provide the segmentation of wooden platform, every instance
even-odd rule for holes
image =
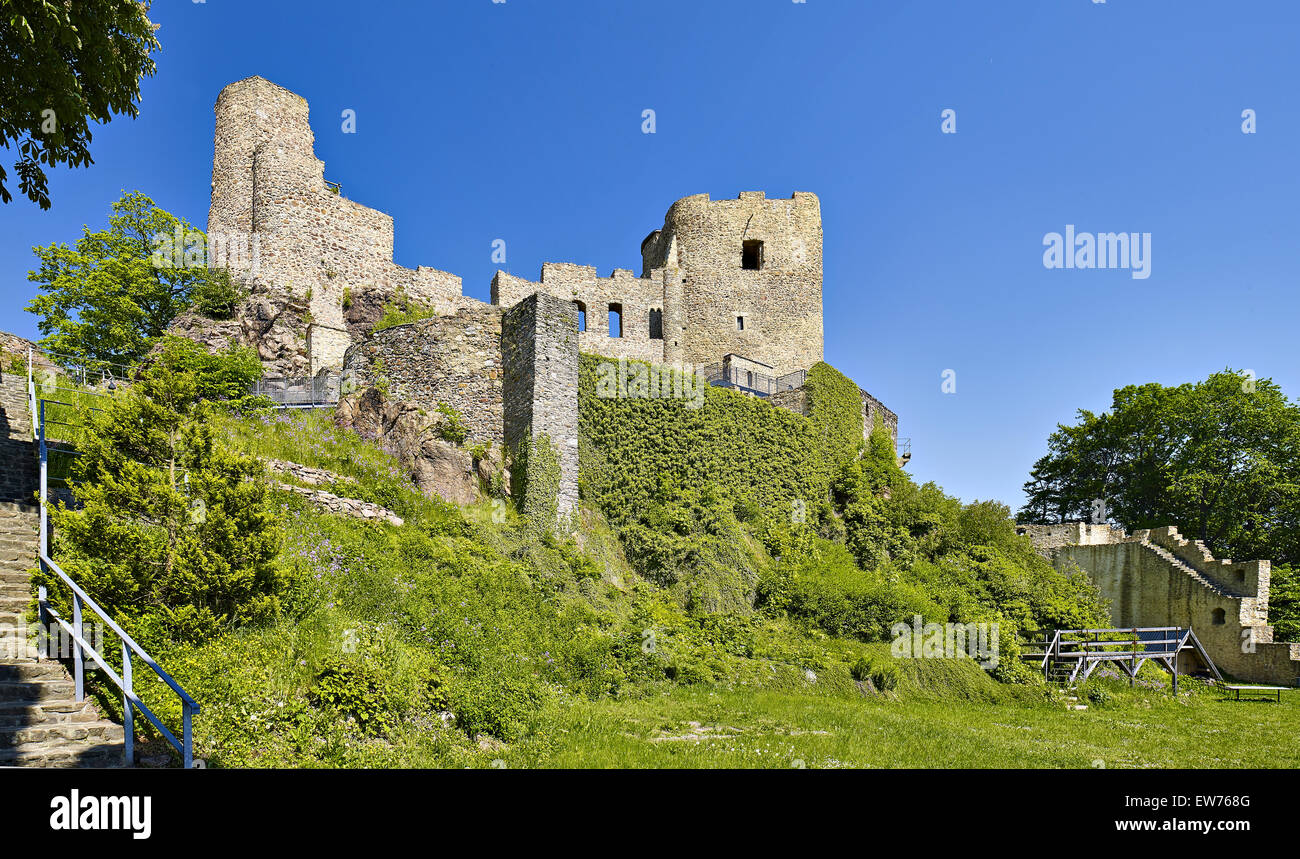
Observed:
[[[1038,649],[1021,654],[1025,658],[1040,662],[1046,681],[1056,680],[1068,686],[1087,680],[1096,668],[1104,664],[1114,665],[1129,675],[1131,683],[1135,683],[1137,674],[1146,662],[1153,661],[1172,674],[1174,693],[1178,691],[1180,656],[1186,653],[1200,661],[1211,675],[1222,683],[1222,675],[1190,628],[1158,627],[1152,628],[1057,630],[1045,641],[1036,643]]]

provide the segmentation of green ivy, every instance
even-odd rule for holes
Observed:
[[[526,435],[515,451],[512,475],[517,484],[516,496],[519,500],[519,509],[533,532],[540,535],[554,532],[558,526],[558,495],[561,472],[559,456],[548,435],[543,433],[535,437]]]
[[[694,487],[714,486],[738,504],[745,516],[756,516],[768,523],[788,521],[800,501],[804,510],[813,511],[825,504],[832,481],[843,463],[856,456],[862,441],[861,401],[854,383],[825,363],[818,363],[808,377],[812,416],[806,417],[772,405],[769,401],[706,385],[702,403],[692,399],[597,397],[598,357],[583,355],[580,374],[580,469],[584,488],[617,526],[654,499],[664,478]],[[632,373],[642,362],[628,361]]]

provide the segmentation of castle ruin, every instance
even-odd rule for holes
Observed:
[[[559,515],[573,514],[577,501],[577,372],[579,352],[669,365],[705,375],[709,383],[772,399],[774,405],[807,414],[803,377],[823,357],[822,234],[819,198],[799,191],[787,199],[768,199],[763,192],[745,192],[732,201],[694,195],[671,204],[663,225],[641,241],[641,275],[623,268],[602,279],[592,266],[545,262],[537,282],[499,271],[492,280],[490,304],[463,295],[460,277],[431,267],[406,268],[395,263],[393,218],[349,200],[325,178],[324,163],[315,156],[307,100],[260,76],[228,84],[218,96],[208,233],[212,267],[224,267],[249,293],[231,321],[219,322],[184,315],[172,330],[214,346],[237,344],[256,348],[268,377],[340,379],[339,421],[384,439],[409,463],[421,485],[459,503],[473,499],[470,483],[505,465],[506,454],[527,439],[547,439],[562,466],[555,501]],[[441,406],[455,411],[466,430],[465,446],[496,451],[488,465],[440,444],[425,432]],[[864,433],[879,419],[897,440],[897,416],[862,390]],[[387,305],[419,307],[421,320],[374,331]]]
[[[1064,573],[1076,566],[1086,572],[1111,605],[1112,623],[1117,627],[1192,627],[1213,660],[1222,669],[1243,680],[1292,686],[1300,682],[1300,643],[1275,642],[1273,627],[1267,624],[1271,568],[1268,560],[1241,562],[1214,558],[1201,541],[1188,541],[1173,527],[1138,530],[1130,535],[1115,526],[1068,523],[1056,525],[1019,525],[1017,532],[1030,538],[1037,549]]]

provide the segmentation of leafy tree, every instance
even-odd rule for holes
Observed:
[[[75,167],[93,163],[89,148],[91,142],[90,121],[108,123],[116,113],[137,117],[140,79],[153,74],[156,66],[150,55],[159,48],[146,0],[78,0],[69,3],[48,0],[0,0],[0,119],[0,146],[18,148],[19,158],[15,165],[20,192],[44,209],[50,208],[47,180],[43,167],[64,164]],[[6,186],[7,172],[0,166],[0,202],[9,203],[13,195]]]
[[[1037,462],[1025,487],[1028,501],[1019,514],[1021,521],[1053,522],[1088,517],[1094,499],[1104,499],[1112,519],[1131,530],[1174,524],[1190,538],[1202,540],[1217,556],[1241,559],[1270,558],[1280,563],[1300,561],[1300,404],[1292,403],[1271,380],[1253,381],[1226,369],[1198,383],[1169,387],[1151,383],[1115,390],[1110,412],[1099,415],[1080,410],[1078,425],[1060,427],[1048,440],[1049,453]]]
[[[210,312],[233,305],[232,288],[225,270],[209,270],[199,251],[205,244],[204,234],[157,206],[145,193],[129,192],[113,204],[108,229],[94,232],[87,227],[73,248],[61,242],[33,249],[40,260],[40,270],[29,272],[28,279],[39,284],[42,293],[29,303],[27,310],[40,316],[41,346],[53,351],[121,364],[133,363],[148,352],[175,316],[198,303]],[[178,230],[189,256],[171,252]]]
[[[189,348],[172,342],[135,382],[91,417],[88,438],[80,447],[72,478],[76,509],[57,505],[53,512],[59,562],[105,609],[141,639],[152,642],[167,638],[199,642],[228,627],[276,615],[287,576],[277,560],[281,541],[279,518],[260,461],[225,448],[215,437],[208,415],[217,406],[201,396],[239,374],[237,367],[218,373],[194,365]]]
[[[195,381],[195,395],[199,400],[225,404],[234,411],[246,411],[266,404],[270,401],[251,397],[248,390],[262,376],[262,365],[255,350],[248,347],[234,347],[222,352],[211,352],[203,345],[182,337],[166,336],[161,342],[157,358],[168,372],[191,374]]]

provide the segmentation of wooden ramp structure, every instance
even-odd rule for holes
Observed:
[[[1045,640],[1031,643],[1022,657],[1040,663],[1046,680],[1070,687],[1086,680],[1102,664],[1113,665],[1123,670],[1134,684],[1139,670],[1147,661],[1154,661],[1172,675],[1174,694],[1178,691],[1179,676],[1190,672],[1180,669],[1180,659],[1200,662],[1204,670],[1221,682],[1223,677],[1191,628],[1171,627],[1146,627],[1148,628],[1057,630]]]

